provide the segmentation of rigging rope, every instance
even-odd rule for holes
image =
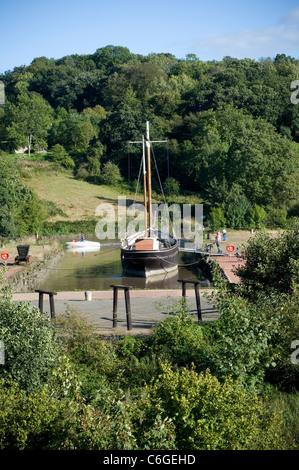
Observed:
[[[162,194],[164,201],[165,206],[166,206],[168,217],[168,219],[172,228],[173,228],[173,225],[170,216],[168,205],[166,201],[165,195],[163,190],[163,186],[162,185],[159,173],[155,156],[153,148],[152,147],[152,152],[155,165],[156,170],[158,177],[159,182]]]
[[[142,164],[142,157],[141,160],[140,167],[139,171],[137,183],[136,188],[134,199],[134,202],[133,203],[135,204],[137,196],[139,185],[140,178],[141,174]]]

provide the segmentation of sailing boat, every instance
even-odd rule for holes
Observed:
[[[151,188],[151,143],[156,141],[151,141],[149,134],[149,121],[146,124],[146,143],[144,143],[144,135],[141,142],[131,142],[134,143],[143,143],[143,153],[142,157],[143,169],[144,203],[145,229],[126,238],[121,244],[121,260],[124,274],[142,277],[147,277],[153,275],[169,273],[178,269],[178,262],[179,242],[173,235],[153,227],[152,201]],[[147,156],[147,171],[145,160],[145,145]]]

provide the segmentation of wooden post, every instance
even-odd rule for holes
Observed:
[[[126,310],[127,326],[127,330],[132,330],[132,326],[131,311],[130,298],[129,291],[130,287],[126,287],[128,288],[125,288],[125,300]]]
[[[202,320],[201,307],[200,297],[198,289],[198,283],[195,283],[194,285],[195,289],[196,301],[197,307],[198,319],[198,323]]]
[[[198,318],[198,322],[201,321],[202,318],[201,307],[200,297],[198,288],[199,284],[199,281],[177,280],[182,283],[182,295],[183,299],[184,309],[186,308],[186,284],[189,283],[194,285],[196,301]]]
[[[130,330],[132,329],[131,308],[129,291],[131,288],[131,286],[115,285],[111,285],[109,286],[113,288],[113,328],[117,328],[117,315],[118,293],[118,289],[123,289],[124,291],[125,303],[126,311],[127,329]]]
[[[40,290],[35,290],[35,292],[39,293],[39,309],[41,314],[43,314],[43,295],[45,294],[49,295],[50,310],[51,318],[55,319],[55,314],[54,297],[57,293],[56,292]]]
[[[39,309],[41,314],[43,314],[43,292],[39,292]]]
[[[113,287],[113,328],[116,328],[117,326],[117,311],[118,295],[118,291],[117,287]]]
[[[177,281],[182,283],[182,300],[184,312],[186,309],[186,281],[182,280],[179,280]]]
[[[186,283],[185,281],[181,281],[182,283],[182,295],[186,300]]]
[[[50,310],[50,314],[52,319],[55,319],[55,313],[54,298],[54,294],[52,293],[49,294]]]

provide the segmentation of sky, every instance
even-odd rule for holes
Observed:
[[[53,0],[49,1],[35,0],[0,0],[0,74],[15,67],[30,64],[34,58],[43,56],[56,59],[73,54],[93,54],[97,49],[110,45],[127,47],[131,53],[146,55],[153,53],[170,53],[179,59],[184,59],[187,54],[194,54],[203,61],[220,60],[226,55],[240,59],[249,58],[257,60],[263,57],[275,57],[279,52],[299,59],[299,0],[226,0],[149,0]]]

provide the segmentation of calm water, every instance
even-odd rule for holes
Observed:
[[[202,286],[210,286],[209,281],[204,278],[201,272],[194,263],[198,260],[198,256],[191,253],[179,253],[179,267],[177,271],[159,276],[154,276],[148,279],[123,276],[120,255],[120,247],[116,246],[101,246],[100,251],[86,252],[67,252],[63,246],[64,255],[57,265],[50,269],[46,279],[36,288],[40,289],[54,291],[97,290],[111,290],[110,284],[114,284],[129,285],[135,288],[165,289],[180,288],[181,284],[176,281],[179,279],[198,280],[202,281]]]

